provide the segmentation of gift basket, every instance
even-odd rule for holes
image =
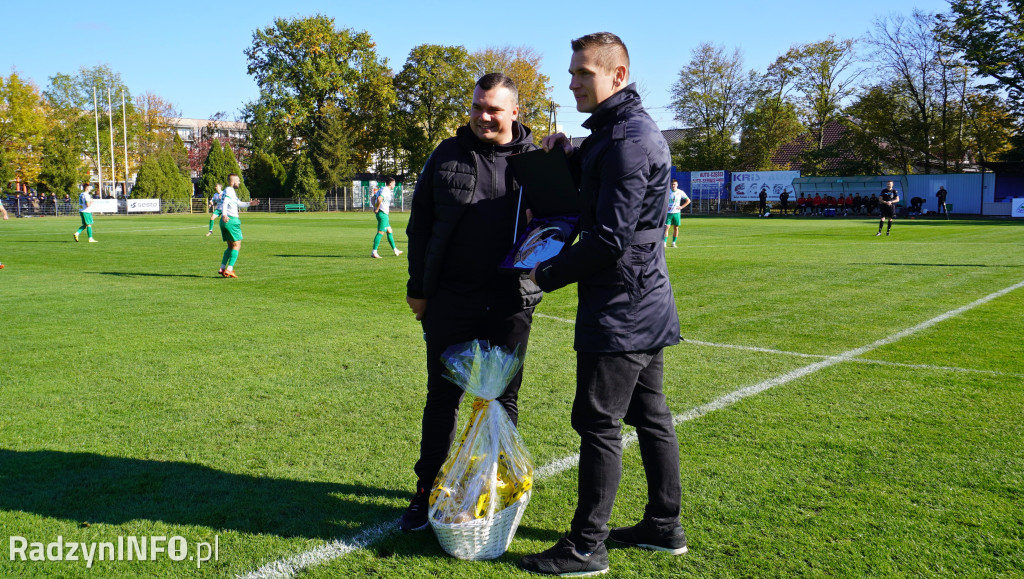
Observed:
[[[522,359],[517,350],[511,353],[499,347],[490,347],[487,342],[474,341],[450,347],[443,355],[447,378],[473,396],[472,413],[435,480],[429,499],[429,521],[443,549],[456,558],[473,560],[492,559],[502,555],[510,544],[531,496],[534,469],[532,460],[518,431],[501,404],[495,401],[522,366]]]

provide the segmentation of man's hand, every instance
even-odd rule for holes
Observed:
[[[538,266],[534,266],[534,268],[530,271],[529,278],[534,284],[537,284],[536,274]]]
[[[571,142],[567,136],[563,133],[557,133],[543,137],[541,144],[542,148],[549,153],[554,148],[560,145],[567,156],[572,154],[575,150],[571,144]]]
[[[422,321],[425,315],[427,308],[427,299],[413,298],[406,296],[406,301],[414,314],[417,321]]]

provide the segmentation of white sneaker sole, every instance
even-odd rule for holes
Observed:
[[[672,555],[680,555],[688,553],[688,547],[684,546],[680,548],[674,549],[659,546],[655,545],[645,544],[637,544],[636,547],[658,552],[663,552],[668,553]]]

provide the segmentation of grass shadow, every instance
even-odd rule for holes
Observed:
[[[402,509],[381,507],[378,500],[372,508],[360,501],[339,496],[407,498],[408,492],[355,485],[278,479],[225,472],[197,464],[111,457],[90,453],[51,451],[16,451],[0,449],[0,510],[25,512],[80,523],[102,523],[118,525],[137,520],[159,521],[174,525],[195,525],[254,534],[327,539],[350,534],[355,529],[398,517]]]
[[[980,268],[1015,268],[1024,267],[1020,265],[1004,264],[998,264],[994,265],[988,264],[960,264],[938,263],[905,263],[883,262],[875,263],[856,263],[851,265],[879,266],[916,267],[957,267]]]
[[[179,277],[194,278],[217,277],[215,276],[204,276],[193,274],[170,274],[146,272],[89,272],[92,273],[97,273],[101,275],[128,277]]]

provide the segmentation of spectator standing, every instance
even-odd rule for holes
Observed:
[[[948,209],[946,204],[947,192],[944,186],[940,186],[939,190],[936,192],[936,196],[939,207],[939,211],[945,215],[947,219],[949,218]]]

